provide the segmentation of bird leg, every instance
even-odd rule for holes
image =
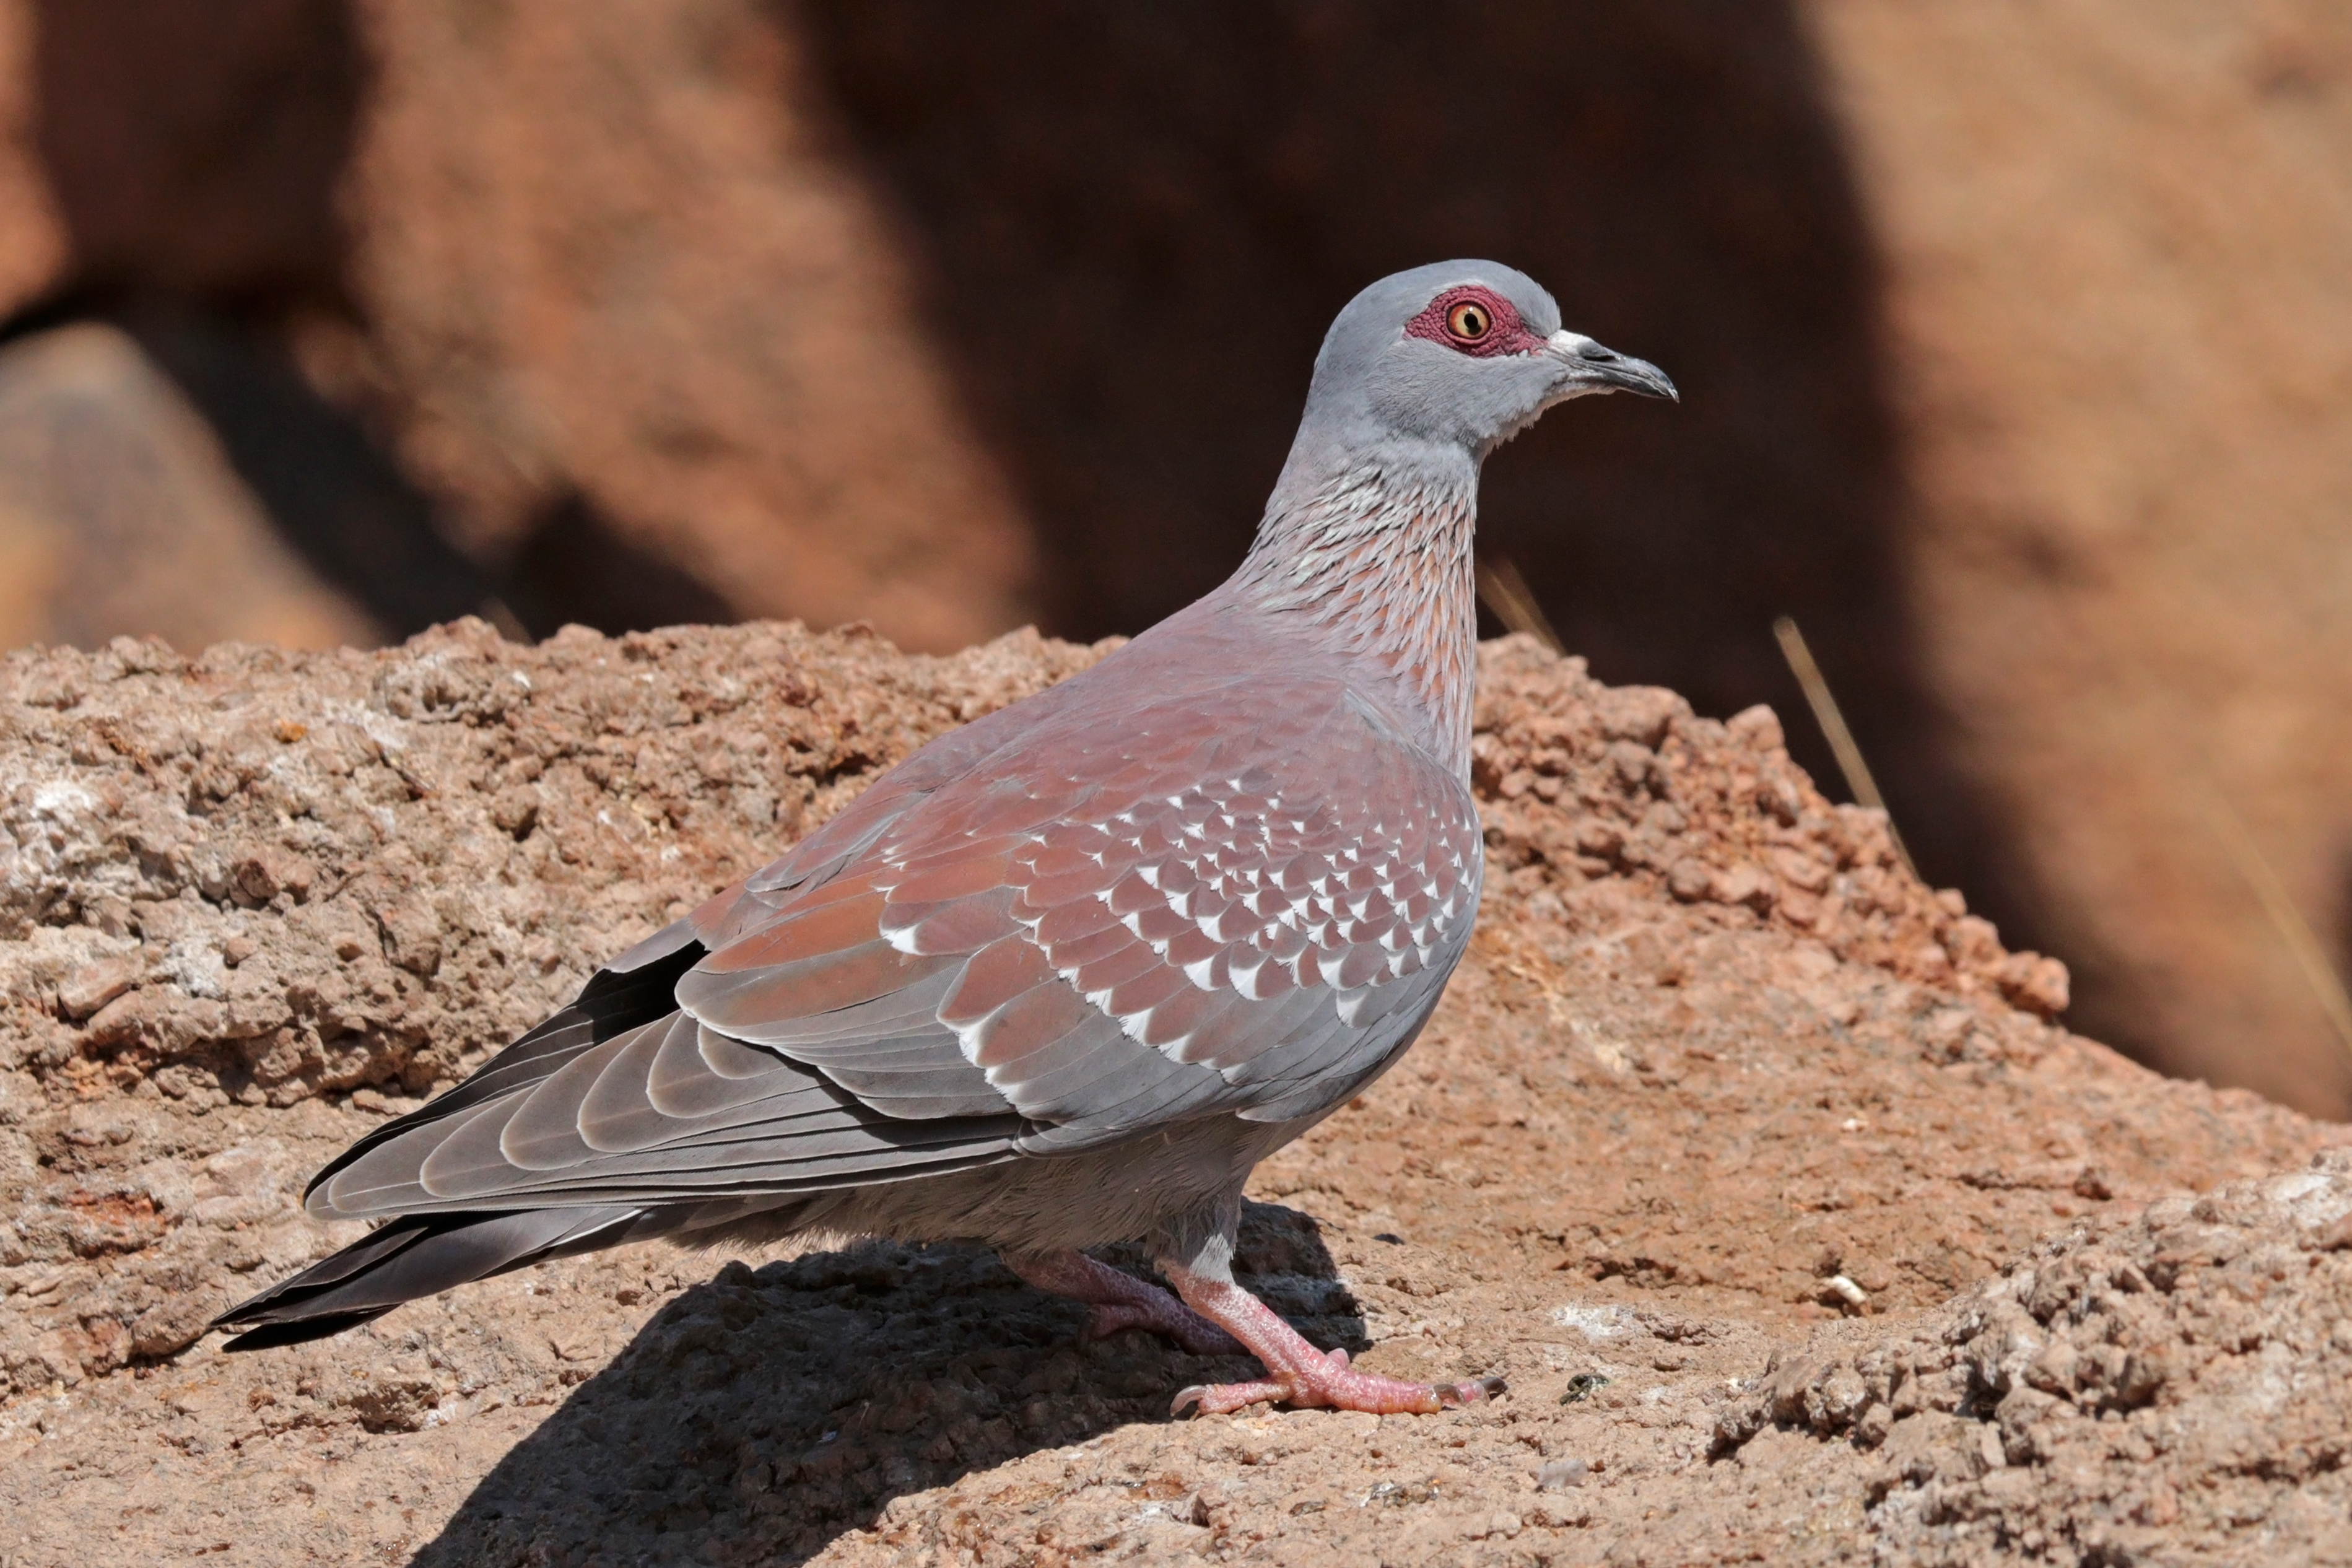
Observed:
[[[1039,1289],[1081,1301],[1089,1308],[1085,1338],[1095,1341],[1132,1327],[1163,1335],[1196,1356],[1247,1354],[1234,1339],[1164,1290],[1074,1249],[1035,1254],[1001,1253],[1002,1260],[1016,1276]]]
[[[1423,1384],[1393,1380],[1352,1370],[1346,1351],[1319,1352],[1263,1302],[1235,1282],[1200,1275],[1163,1258],[1159,1264],[1186,1305],[1206,1321],[1221,1326],[1265,1365],[1269,1377],[1240,1384],[1191,1386],[1177,1394],[1171,1413],[1226,1414],[1256,1403],[1281,1400],[1297,1405],[1376,1413],[1430,1413],[1500,1394],[1506,1384],[1498,1376],[1461,1384]]]

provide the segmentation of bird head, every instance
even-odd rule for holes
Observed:
[[[1535,421],[1547,408],[1573,397],[1619,390],[1679,401],[1673,382],[1659,369],[1561,327],[1559,307],[1549,293],[1523,273],[1490,261],[1462,260],[1434,264],[1391,275],[1366,288],[1339,314],[1318,356],[1303,433],[1361,451],[1389,444],[1432,444],[1465,449],[1475,461]]]

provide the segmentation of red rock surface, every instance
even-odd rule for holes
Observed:
[[[520,647],[463,625],[373,656],[221,647],[191,660],[141,643],[0,663],[0,1548],[15,1564],[103,1563],[214,1551],[229,1562],[1065,1563],[1105,1552],[1158,1562],[1502,1563],[2087,1559],[2177,1537],[2221,1556],[2268,1542],[2335,1551],[2339,1323],[2352,1286],[2340,1163],[2295,1177],[2329,1132],[2250,1095],[2161,1079],[2044,1018],[2064,980],[1900,871],[1876,817],[1828,805],[1786,758],[1769,712],[1706,721],[1666,691],[1606,688],[1521,641],[1484,649],[1476,773],[1494,863],[1479,937],[1425,1041],[1363,1099],[1260,1169],[1243,1247],[1249,1277],[1309,1331],[1392,1373],[1502,1372],[1513,1386],[1497,1405],[1427,1419],[1278,1412],[1171,1424],[1173,1388],[1234,1371],[1135,1339],[1079,1346],[1078,1317],[965,1248],[866,1245],[734,1262],[651,1247],[551,1265],[413,1305],[333,1342],[229,1358],[196,1334],[211,1310],[334,1243],[295,1206],[310,1168],[536,1017],[608,952],[804,832],[921,739],[1084,666],[1088,650],[1018,637],[946,660],[773,625]]]
[[[908,646],[946,651],[998,633],[1024,618],[1030,584],[1029,533],[992,458],[977,443],[918,319],[908,262],[884,209],[835,132],[795,27],[756,4],[678,0],[593,8],[541,0],[486,11],[468,4],[397,0],[357,7],[373,75],[343,194],[352,223],[351,285],[366,333],[313,342],[310,357],[391,426],[413,473],[457,503],[459,526],[491,552],[513,546],[551,500],[575,491],[623,533],[687,570],[744,616],[791,615],[824,626],[865,617]]]
[[[205,3],[107,0],[58,6],[0,3],[0,310],[114,310],[125,302],[170,298],[239,322],[292,355],[316,387],[363,420],[441,508],[444,527],[495,570],[570,506],[745,616],[792,614],[825,625],[865,617],[914,646],[952,649],[1019,623],[1031,588],[1028,535],[994,464],[972,436],[916,316],[904,247],[833,129],[793,27],[755,5],[669,0],[620,6],[255,0],[226,19]]]
[[[235,638],[304,647],[381,642],[382,631],[361,608],[320,584],[278,534],[226,457],[201,414],[127,333],[98,322],[77,322],[0,346],[0,644],[102,645],[121,626],[137,626],[184,647]]]
[[[2162,13],[2119,2],[1939,7],[1849,0],[1742,6],[1339,8],[1200,4],[1175,15],[1043,4],[992,15],[948,0],[848,3],[249,0],[227,21],[203,0],[0,2],[0,304],[86,312],[168,296],[294,355],[313,385],[373,431],[493,577],[579,564],[578,531],[635,550],[592,584],[507,590],[529,626],[795,614],[822,626],[863,616],[907,645],[945,650],[1036,616],[1074,636],[1141,627],[1221,577],[1255,519],[1330,311],[1369,277],[1440,254],[1496,253],[1551,282],[1579,323],[1669,366],[1692,394],[1676,414],[1601,405],[1532,431],[1489,475],[1485,544],[1521,566],[1573,646],[1606,678],[1672,684],[1708,713],[1795,700],[1767,629],[1785,611],[1806,625],[1925,862],[2018,931],[2070,957],[2084,1023],[2173,1072],[2252,1086],[2315,1114],[2352,1112],[2352,1059],[2221,822],[2233,815],[2339,971],[2352,967],[2345,627],[2347,126],[2352,35],[2329,0]],[[396,632],[483,605],[477,591],[376,621]],[[277,622],[306,637],[349,614],[317,596]],[[17,637],[79,636],[89,616],[23,614]],[[1809,720],[1791,720],[1799,754],[1827,764]],[[252,631],[217,612],[183,641]],[[19,595],[41,563],[0,546]]]
[[[2064,950],[2077,970],[2084,1027],[2131,1045],[2164,1070],[2250,1086],[2317,1114],[2352,1114],[2352,1049],[2257,891],[2265,861],[2340,977],[2352,970],[2352,621],[2345,613],[2346,514],[2352,488],[2352,334],[2328,327],[2348,306],[2339,263],[2352,232],[2352,13],[2318,0],[2199,14],[2012,3],[1930,9],[1874,0],[1824,0],[1811,7],[1885,278],[1885,308],[1909,452],[1904,582],[1927,687],[1951,718],[1945,769],[1978,793],[1998,831],[1965,875]],[[2234,816],[2253,851],[2232,850]]]

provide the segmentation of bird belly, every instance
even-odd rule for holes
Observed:
[[[1018,1158],[947,1176],[923,1177],[811,1196],[795,1228],[843,1236],[879,1236],[909,1242],[965,1240],[1014,1252],[1044,1252],[1144,1237],[1168,1219],[1197,1210],[1237,1191],[1258,1162],[1307,1130],[1316,1119],[1269,1124],[1218,1116],[1155,1131],[1135,1140],[1074,1153]]]

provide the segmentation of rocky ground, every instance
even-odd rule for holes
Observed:
[[[1662,690],[1605,688],[1518,640],[1485,649],[1476,771],[1494,864],[1479,938],[1426,1038],[1396,1073],[1257,1173],[1244,1253],[1255,1286],[1311,1333],[1395,1374],[1502,1373],[1511,1391],[1495,1405],[1429,1418],[1275,1411],[1175,1423],[1164,1414],[1177,1386],[1243,1371],[1135,1338],[1080,1345],[1077,1310],[1027,1289],[982,1253],[874,1245],[733,1260],[649,1247],[549,1266],[407,1307],[340,1341],[230,1357],[201,1328],[211,1312],[341,1240],[299,1216],[301,1180],[345,1141],[451,1079],[576,987],[596,960],[775,852],[927,736],[1083,667],[1090,651],[1018,636],[950,659],[903,658],[877,638],[770,626],[518,646],[464,624],[380,655],[219,647],[191,661],[150,643],[0,661],[0,1560],[16,1568],[218,1556],[233,1563],[1064,1564],[1089,1558],[1279,1563],[2352,1561],[2345,1474],[2352,1371],[2352,1166],[2330,1129],[2242,1094],[2158,1079],[2057,1025],[2066,978],[1904,873],[1878,818],[1828,805],[1788,762],[1768,711],[1714,722]]]

